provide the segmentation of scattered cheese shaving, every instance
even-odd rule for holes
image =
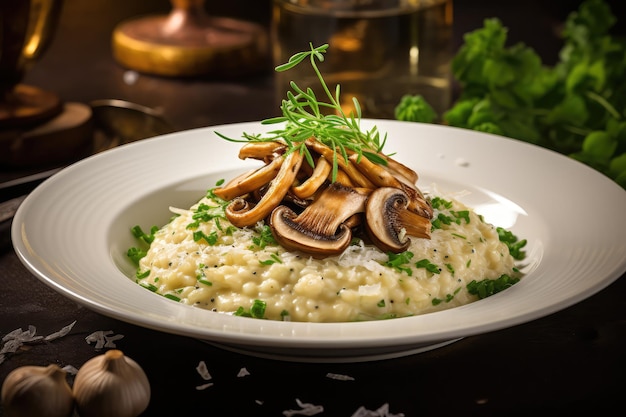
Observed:
[[[297,410],[287,410],[283,411],[283,416],[290,417],[296,415],[312,416],[323,412],[324,410],[323,406],[319,405],[315,405],[310,403],[304,403],[297,398],[296,397],[296,402],[301,409]]]
[[[204,361],[200,361],[197,367],[196,366],[196,370],[198,373],[202,378],[203,379],[207,381],[211,379],[212,379],[212,377],[209,372],[206,364]]]
[[[85,339],[88,344],[95,343],[95,349],[98,350],[105,348],[115,348],[117,347],[114,342],[123,338],[125,336],[119,334],[115,336],[114,332],[109,330],[110,331],[97,331],[90,334]]]
[[[331,379],[345,381],[351,381],[355,380],[355,378],[347,375],[332,373],[330,373],[330,372],[326,374],[326,377]]]
[[[364,407],[360,407],[351,417],[404,417],[403,413],[395,414],[389,413],[389,407],[388,403],[384,403],[379,409],[375,410],[368,410]]]
[[[205,384],[201,384],[203,385],[196,386],[196,390],[203,390],[208,388],[214,385],[214,383],[207,383]]]
[[[17,352],[24,344],[45,341],[52,341],[68,334],[76,322],[75,321],[60,330],[44,337],[36,335],[36,327],[32,325],[28,325],[28,330],[24,330],[20,328],[14,330],[6,334],[2,339],[3,345],[0,351],[0,364],[4,362],[8,354]]]
[[[250,375],[250,374],[246,368],[244,367],[242,368],[241,368],[237,375],[237,377],[244,377]]]
[[[74,325],[75,325],[76,321],[75,321],[70,324],[64,327],[60,330],[51,334],[50,334],[43,339],[46,341],[51,341],[57,339],[66,335],[70,332]]]

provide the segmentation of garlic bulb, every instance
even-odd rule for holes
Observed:
[[[15,369],[7,375],[2,385],[1,398],[7,416],[12,417],[40,416],[59,417],[69,417],[74,409],[74,401],[71,389],[66,379],[66,372],[56,365],[52,364],[46,367],[40,366],[23,366]]]
[[[141,367],[132,359],[124,355],[122,351],[114,349],[93,358],[88,361],[80,368],[75,377],[73,391],[78,413],[82,417],[136,417],[146,409],[150,400],[150,387],[148,379]]]

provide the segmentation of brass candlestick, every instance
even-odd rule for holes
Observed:
[[[269,45],[265,29],[260,25],[253,23],[230,18],[209,16],[204,9],[205,0],[170,0],[173,8],[168,16],[151,16],[134,19],[121,23],[115,28],[112,41],[114,58],[122,65],[139,72],[172,77],[180,76],[184,77],[208,75],[231,76],[257,71],[267,58]]]

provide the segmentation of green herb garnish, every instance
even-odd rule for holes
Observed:
[[[411,267],[406,265],[410,262],[414,255],[411,251],[406,251],[397,254],[390,252],[387,253],[388,259],[384,264],[386,266],[394,269],[400,272],[406,272],[408,276],[412,276],[412,271]]]
[[[282,263],[281,259],[280,258],[277,254],[274,253],[270,255],[270,259],[263,261],[259,261],[260,264],[265,266],[270,265],[277,263]]]
[[[525,258],[526,254],[522,249],[527,245],[527,239],[519,240],[518,241],[518,237],[512,233],[512,232],[500,227],[496,228],[499,236],[499,240],[506,244],[512,257],[517,260],[521,260]]]
[[[441,270],[440,269],[437,265],[432,263],[427,259],[423,259],[415,263],[416,268],[424,268],[428,271],[434,274],[440,274]]]
[[[315,48],[310,43],[310,50],[294,54],[287,62],[274,68],[278,72],[286,71],[308,59],[318,78],[327,100],[318,99],[311,88],[302,89],[293,80],[290,84],[292,91],[287,91],[287,98],[283,100],[281,106],[282,116],[263,120],[264,125],[285,123],[283,128],[269,132],[265,136],[243,133],[243,139],[229,138],[217,132],[215,133],[224,139],[235,142],[256,142],[279,141],[287,145],[287,154],[297,150],[302,153],[309,164],[314,167],[314,160],[305,144],[306,140],[312,137],[333,150],[332,182],[335,181],[339,165],[337,161],[340,157],[348,162],[348,151],[357,154],[359,158],[364,157],[378,164],[386,165],[385,159],[378,155],[384,145],[386,137],[381,140],[380,134],[375,127],[364,133],[360,128],[361,108],[357,98],[352,99],[354,110],[346,114],[341,105],[339,84],[332,93],[321,74],[316,61],[323,62],[328,43]]]
[[[266,306],[266,302],[256,299],[258,300],[254,300],[253,304],[247,312],[241,305],[235,312],[234,315],[237,316],[254,318],[263,319],[265,315]]]
[[[131,232],[133,236],[149,244],[152,243],[155,237],[155,233],[160,229],[156,226],[152,226],[149,233],[145,233],[140,226],[137,225],[131,228]]]
[[[478,296],[479,299],[483,299],[502,291],[510,287],[519,281],[521,279],[514,277],[505,274],[496,279],[486,279],[479,281],[474,280],[467,284],[467,289],[470,294]]]

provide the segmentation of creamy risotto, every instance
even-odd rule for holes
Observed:
[[[398,254],[385,253],[373,245],[356,238],[341,255],[317,259],[300,252],[288,252],[272,240],[269,228],[261,220],[254,227],[236,228],[219,215],[221,208],[209,195],[189,209],[172,209],[176,216],[155,234],[147,253],[140,261],[137,275],[139,284],[157,293],[182,303],[214,311],[276,320],[316,322],[340,322],[404,317],[446,309],[472,302],[478,299],[476,283],[503,280],[517,281],[518,274],[508,246],[500,240],[497,228],[455,199],[431,198],[434,211],[431,239],[412,238],[408,250]]]

